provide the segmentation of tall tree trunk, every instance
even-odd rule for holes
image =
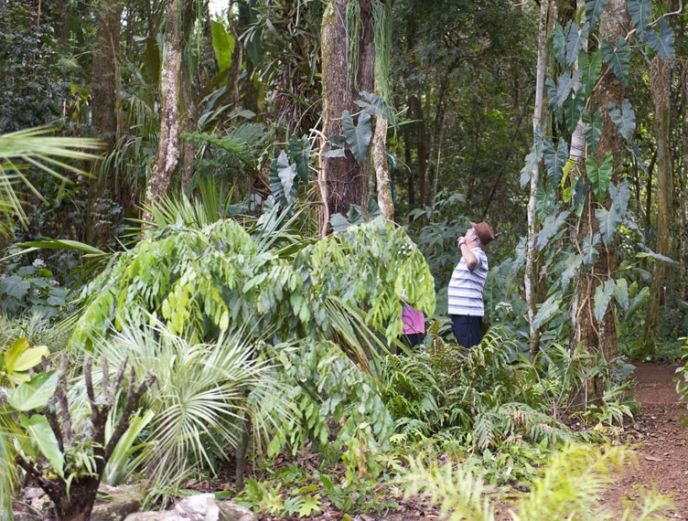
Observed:
[[[120,31],[123,6],[119,0],[107,0],[100,5],[96,38],[96,46],[93,53],[92,70],[92,95],[91,106],[93,127],[107,146],[106,154],[113,150],[122,132],[122,121],[120,107],[121,75],[118,58],[120,43]],[[109,230],[104,228],[104,233],[97,233],[96,224],[98,220],[96,199],[103,194],[103,188],[123,205],[127,204],[119,192],[119,177],[117,171],[109,172],[103,183],[97,171],[102,167],[102,162],[94,162],[92,176],[87,179],[88,191],[86,206],[84,237],[85,242],[101,247],[105,246],[109,238]]]
[[[173,174],[177,168],[180,154],[180,116],[179,111],[180,89],[180,75],[182,56],[182,49],[180,19],[180,0],[168,0],[168,7],[162,64],[161,81],[160,119],[161,125],[157,156],[150,175],[146,192],[146,201],[148,206],[157,202],[167,194]],[[151,217],[149,213],[145,212],[143,218],[148,221]]]
[[[374,78],[374,45],[370,0],[359,0],[361,23],[361,35],[348,35],[345,24],[347,3],[352,0],[332,0],[328,5],[323,16],[321,32],[322,87],[323,109],[323,131],[324,137],[321,142],[319,184],[324,204],[322,220],[321,234],[329,233],[329,218],[336,213],[346,214],[352,204],[357,204],[366,210],[369,193],[370,161],[364,161],[359,165],[348,150],[343,157],[327,157],[327,152],[331,150],[328,139],[342,134],[342,115],[345,110],[355,112],[354,100],[359,90],[372,91]],[[347,38],[359,38],[359,55],[353,57],[358,63],[358,74],[355,83],[349,76],[347,68]]]
[[[618,343],[613,303],[610,304],[601,322],[594,319],[594,297],[597,287],[605,283],[616,269],[615,248],[613,244],[608,247],[601,243],[599,254],[591,270],[582,270],[577,282],[579,294],[576,303],[573,338],[575,344],[581,343],[589,349],[597,350],[605,360],[610,361],[618,355]],[[612,182],[616,182],[621,161],[622,147],[621,137],[609,114],[609,104],[620,107],[624,96],[624,86],[611,71],[606,71],[600,80],[592,96],[591,105],[592,111],[602,114],[602,129],[596,153],[598,165],[607,154],[613,154],[613,171]],[[605,6],[600,21],[600,35],[603,40],[614,42],[620,37],[625,37],[625,29],[628,25],[625,0],[609,0]],[[592,193],[588,193],[582,217],[583,228],[582,233],[584,237],[591,237],[599,231],[599,224],[594,217]],[[601,381],[595,380],[589,390],[594,398],[602,394]],[[607,199],[604,204],[608,209],[611,202]]]
[[[536,219],[536,207],[540,165],[539,161],[530,172],[530,188],[527,211],[528,230],[526,256],[526,266],[524,280],[526,301],[528,306],[529,336],[529,350],[531,357],[537,352],[539,343],[539,333],[534,324],[537,309],[536,294],[537,282]],[[544,104],[544,84],[546,64],[547,22],[549,0],[541,0],[540,7],[538,35],[538,48],[536,74],[536,80],[535,103],[533,119],[533,135],[534,147],[537,140],[542,139]]]
[[[673,202],[673,174],[670,141],[671,119],[671,90],[673,59],[657,56],[652,60],[650,73],[651,89],[655,112],[655,134],[657,145],[657,184],[656,253],[672,257],[672,246],[671,233]],[[660,305],[670,269],[665,263],[655,260],[645,328],[643,355],[654,355],[658,331],[661,327]]]
[[[377,183],[377,200],[381,213],[386,220],[390,221],[394,221],[394,208],[391,187],[391,182],[388,165],[386,147],[387,122],[382,116],[376,117],[375,130],[373,140],[373,159]]]
[[[688,214],[687,193],[686,195],[688,176],[688,69],[688,62],[683,61],[682,73],[683,99],[681,119],[682,126],[681,155],[683,166],[682,170],[678,170],[679,206],[680,217],[679,224],[680,228],[679,231],[680,243],[679,247],[680,291],[679,295],[682,300],[688,298],[687,287],[688,278],[687,273],[686,261],[688,254]]]
[[[198,117],[198,106],[193,86],[193,76],[196,66],[192,64],[192,60],[187,53],[187,63],[181,67],[180,76],[183,104],[182,122],[183,132],[192,133],[197,130]],[[195,145],[193,141],[189,139],[184,139],[181,145],[181,175],[182,189],[187,190],[193,174],[193,166],[195,151]],[[194,12],[195,8],[194,2],[187,2],[183,11],[183,37],[184,41],[189,41],[192,36],[196,17]]]

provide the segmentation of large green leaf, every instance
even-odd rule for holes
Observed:
[[[22,426],[29,434],[56,473],[61,476],[63,476],[64,456],[59,447],[58,441],[47,420],[43,415],[33,415],[29,418],[22,415],[20,421]]]
[[[568,144],[566,140],[562,138],[558,142],[556,151],[549,141],[548,141],[544,151],[544,163],[549,177],[554,184],[558,185],[561,179],[564,165],[568,159],[569,155]]]
[[[655,260],[668,264],[676,266],[678,265],[678,262],[671,258],[648,249],[648,250],[636,253],[636,258],[652,258]]]
[[[573,89],[574,85],[573,74],[569,71],[564,71],[557,80],[556,105],[557,107],[561,108],[569,96]]]
[[[583,260],[581,255],[577,253],[571,253],[562,264],[563,268],[561,272],[562,290],[565,291],[568,286],[569,282],[576,276],[581,265]]]
[[[608,0],[586,0],[585,8],[586,14],[586,19],[590,24],[591,26],[595,26]]]
[[[595,210],[595,216],[599,223],[600,231],[602,237],[605,245],[609,246],[612,244],[615,232],[620,222],[618,215],[615,211],[604,208],[599,208]]]
[[[36,376],[31,380],[22,384],[15,388],[8,391],[7,400],[10,406],[19,411],[25,412],[35,409],[41,408],[46,406],[53,395],[58,381],[58,374],[54,371],[50,371]]]
[[[544,302],[540,306],[533,320],[533,328],[538,329],[551,320],[555,316],[561,312],[561,296],[556,294],[551,296]]]
[[[586,170],[592,186],[595,195],[598,202],[602,202],[605,198],[611,181],[613,170],[613,157],[611,154],[607,154],[600,165],[597,164],[594,157],[590,156],[586,159]]]
[[[565,222],[570,212],[564,211],[557,215],[553,214],[547,216],[544,221],[541,229],[537,236],[536,245],[537,250],[541,251],[552,238],[557,235],[561,227]]]
[[[18,275],[10,275],[0,280],[0,296],[3,294],[14,298],[20,300],[24,298],[28,292],[31,284]]]
[[[596,288],[594,296],[594,313],[595,317],[598,322],[602,321],[612,299],[615,287],[615,282],[613,279],[609,279],[602,285],[600,285]]]
[[[342,118],[343,134],[347,144],[357,162],[362,165],[366,161],[368,149],[372,138],[372,132],[371,115],[366,111],[361,112],[358,117],[358,122],[354,124],[353,119],[349,111],[344,111]]]
[[[659,56],[666,57],[674,57],[674,44],[675,36],[671,27],[664,17],[658,23],[659,34],[654,31],[648,31],[646,34],[646,39],[648,44]]]
[[[552,44],[555,52],[555,56],[560,65],[565,66],[566,64],[566,38],[563,27],[557,22],[552,37]]]
[[[389,124],[394,124],[394,116],[385,102],[381,97],[373,93],[364,91],[360,93],[361,95],[361,99],[355,101],[355,104],[367,112],[374,117],[383,117]]]
[[[583,254],[583,261],[585,265],[590,266],[594,263],[598,255],[598,252],[595,245],[599,244],[600,238],[599,233],[595,233],[592,237],[588,236],[584,237],[582,246]]]
[[[27,371],[37,366],[43,359],[49,355],[49,351],[46,346],[28,347],[28,342],[26,338],[22,338],[15,342],[5,356],[5,369],[10,373],[21,371]],[[10,353],[19,342],[22,346],[26,345],[26,348],[22,348],[20,352],[14,353]]]
[[[585,23],[582,28],[576,22],[570,22],[567,24],[566,45],[566,58],[565,65],[570,68],[576,61],[584,38],[587,38],[588,27]]]
[[[626,141],[631,141],[635,131],[636,125],[636,116],[630,102],[625,98],[620,109],[611,103],[608,106],[610,117],[615,124],[619,132]]]
[[[217,62],[219,71],[222,72],[226,70],[231,66],[232,56],[236,42],[234,36],[227,32],[223,24],[217,21],[211,21],[211,39],[213,48]]]
[[[579,55],[579,60],[578,67],[581,75],[582,93],[584,97],[589,96],[600,76],[602,65],[602,54],[599,49],[590,53],[581,52]]]
[[[623,37],[619,36],[614,45],[608,41],[603,41],[601,46],[604,60],[618,79],[625,85],[629,74],[631,54],[629,45]]]
[[[603,119],[600,111],[596,111],[592,114],[589,110],[584,110],[582,116],[583,122],[585,123],[584,130],[584,135],[588,149],[588,155],[594,155],[596,152],[602,132],[602,127]]]
[[[629,306],[629,297],[628,284],[626,280],[622,278],[616,281],[616,285],[614,291],[614,298],[624,311],[628,310]]]
[[[627,11],[636,29],[638,35],[642,38],[644,38],[645,32],[650,21],[652,6],[651,0],[627,0]]]
[[[610,184],[609,191],[612,202],[612,209],[617,215],[620,220],[623,219],[626,214],[630,197],[630,190],[628,181],[624,180],[617,188],[614,184]]]

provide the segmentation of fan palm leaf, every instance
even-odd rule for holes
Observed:
[[[28,168],[33,168],[64,181],[68,181],[60,171],[68,171],[79,174],[85,174],[82,170],[66,161],[71,160],[91,160],[99,157],[92,152],[102,147],[100,140],[88,138],[56,137],[49,135],[53,131],[47,127],[39,127],[0,135],[0,215],[10,214],[19,219],[20,223],[26,224],[27,220],[22,205],[22,200],[19,191],[22,187],[30,191],[37,197],[42,198],[41,195],[25,174]]]

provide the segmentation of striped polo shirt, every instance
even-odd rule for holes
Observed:
[[[449,315],[477,316],[484,316],[483,289],[486,280],[488,269],[488,261],[485,253],[481,248],[477,247],[471,250],[476,257],[478,262],[475,268],[471,271],[462,256],[459,262],[454,269],[448,288],[448,311]]]

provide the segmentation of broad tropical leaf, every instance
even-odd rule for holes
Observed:
[[[594,311],[595,317],[598,322],[602,321],[611,301],[616,284],[613,279],[609,279],[603,284],[596,287],[594,298]]]
[[[603,41],[601,46],[604,60],[618,79],[624,84],[626,84],[629,72],[631,54],[629,45],[623,37],[619,36],[614,44],[607,41]]]
[[[29,418],[21,416],[21,424],[26,430],[41,452],[48,461],[53,469],[61,476],[63,476],[64,456],[59,447],[57,439],[46,418],[41,415],[33,415]]]
[[[629,304],[629,299],[628,284],[626,280],[622,278],[616,281],[616,285],[614,291],[614,298],[624,311],[628,310]]]
[[[651,0],[628,0],[627,5],[627,11],[635,27],[638,34],[641,38],[644,38],[645,32],[650,21],[652,6]]]
[[[565,66],[566,64],[566,38],[563,27],[558,23],[557,23],[552,36],[552,43],[555,53],[556,58],[560,65]]]
[[[620,222],[618,215],[613,209],[609,210],[605,208],[597,208],[595,211],[595,216],[599,223],[601,236],[605,245],[609,246],[612,244],[615,232]]]
[[[371,115],[366,111],[361,112],[358,117],[358,121],[355,125],[351,114],[346,110],[342,117],[343,134],[348,145],[354,157],[359,164],[363,164],[366,160],[369,146],[372,138],[372,132]]]
[[[552,238],[557,235],[561,227],[565,222],[570,212],[564,211],[556,215],[552,214],[547,216],[544,221],[541,229],[537,236],[536,247],[538,251],[541,251]]]
[[[633,109],[630,103],[627,99],[623,99],[621,108],[616,107],[614,104],[610,103],[608,107],[610,117],[617,127],[618,131],[626,141],[631,141],[635,131],[636,125],[636,117]]]
[[[561,312],[561,295],[553,295],[541,304],[533,321],[533,328],[538,329],[551,320],[555,316]]]
[[[394,124],[395,120],[394,116],[385,102],[381,97],[373,93],[363,91],[361,94],[361,99],[355,101],[355,104],[367,112],[374,117],[382,117],[390,124]]]
[[[544,162],[548,175],[552,182],[558,185],[562,177],[562,172],[564,165],[568,159],[569,155],[568,144],[565,139],[560,139],[555,150],[551,143],[548,140],[544,153]]]
[[[602,12],[608,0],[586,0],[585,10],[586,12],[586,21],[588,21],[593,28],[599,19]]]
[[[25,412],[35,409],[41,408],[46,406],[53,395],[58,381],[58,374],[54,371],[39,374],[29,381],[24,383],[17,387],[8,391],[7,400],[10,406],[19,411]]]
[[[236,42],[234,36],[227,32],[224,25],[217,21],[211,21],[210,25],[211,31],[211,37],[212,45],[218,65],[218,69],[220,73],[226,71],[231,65],[232,56]]]
[[[674,44],[675,36],[673,31],[666,19],[662,17],[658,24],[659,34],[652,30],[645,33],[648,45],[660,56],[665,57],[674,57]]]
[[[594,157],[590,156],[586,159],[586,168],[588,176],[592,185],[593,191],[598,202],[602,202],[605,198],[611,181],[613,170],[613,157],[611,154],[607,154],[600,165],[597,164]]]

